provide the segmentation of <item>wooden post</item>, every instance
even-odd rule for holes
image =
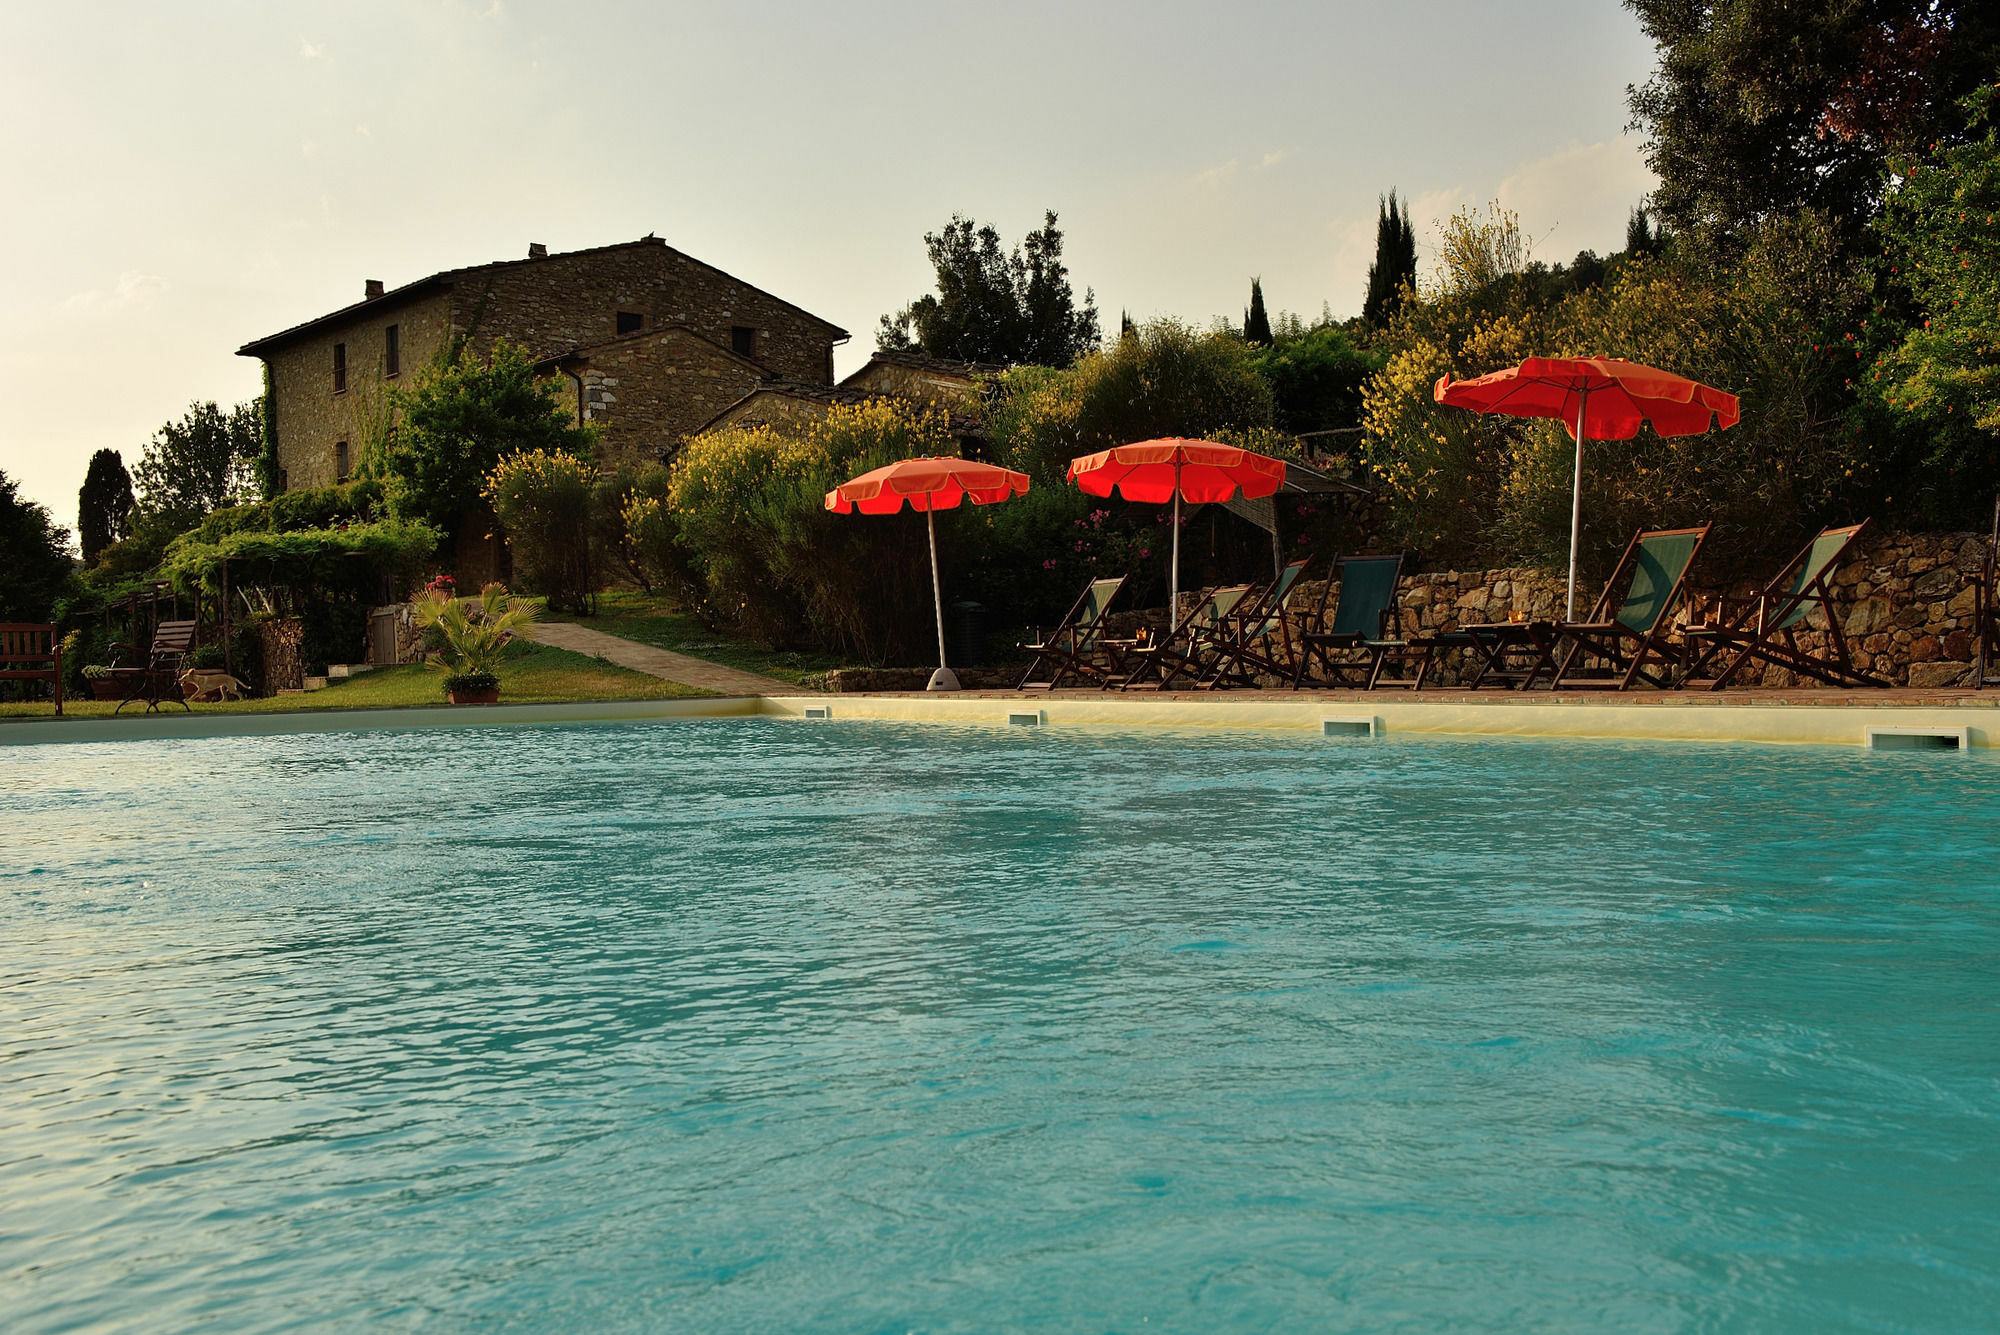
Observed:
[[[223,641],[225,662],[224,667],[225,672],[233,676],[233,665],[231,625],[231,615],[228,567],[229,557],[221,557],[221,586]]]

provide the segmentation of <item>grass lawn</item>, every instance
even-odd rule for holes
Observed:
[[[809,689],[822,689],[822,675],[834,669],[869,667],[818,651],[771,651],[729,631],[711,629],[693,616],[679,610],[665,595],[615,589],[598,595],[599,615],[586,618],[548,612],[544,619],[567,621],[649,645],[776,678]],[[1014,647],[1026,632],[1017,630],[991,632],[988,641],[990,661],[983,666],[1006,669],[1024,667],[1030,658]],[[906,665],[927,669],[935,664],[928,657],[922,663]]]
[[[547,620],[563,620],[660,648],[816,689],[816,678],[829,670],[860,666],[830,654],[807,651],[770,651],[728,631],[712,630],[690,614],[678,611],[666,596],[632,590],[612,590],[599,595],[597,616],[588,618],[551,613],[544,615]]]
[[[701,697],[715,693],[620,668],[606,661],[548,646],[518,641],[499,671],[502,704]],[[445,704],[440,672],[417,665],[375,671],[334,683],[320,691],[222,704],[197,704],[193,711],[240,713],[394,708]],[[0,717],[53,717],[52,702],[0,702]],[[66,699],[64,715],[109,716],[117,706],[115,702]],[[144,707],[135,704],[124,711],[127,716]],[[171,703],[162,708],[182,712]]]

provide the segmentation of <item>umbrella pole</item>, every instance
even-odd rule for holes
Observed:
[[[1180,536],[1180,515],[1181,503],[1177,466],[1172,518],[1172,548],[1170,582],[1170,597],[1168,626],[1172,629],[1178,622],[1178,579]]]
[[[942,622],[942,608],[941,585],[935,533],[934,510],[927,502],[926,515],[930,557],[933,580],[934,602],[938,645],[939,667],[928,683],[927,690],[958,690],[960,685],[946,663],[945,637]]]
[[[1576,445],[1573,484],[1572,521],[1565,621],[1574,621],[1580,525],[1581,482],[1583,462],[1585,416],[1588,392],[1587,389],[1580,391],[1575,433]]]

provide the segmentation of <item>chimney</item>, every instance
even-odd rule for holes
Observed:
[[[364,283],[364,289],[365,299],[374,299],[382,297],[385,291],[383,281],[378,279],[366,279]]]
[[[549,255],[546,245],[542,243],[529,243],[528,259],[545,259]]]

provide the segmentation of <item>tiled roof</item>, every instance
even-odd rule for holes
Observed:
[[[445,288],[474,275],[561,259],[645,246],[664,248],[786,306],[831,331],[839,342],[849,336],[846,330],[756,286],[672,248],[659,238],[650,235],[637,240],[515,260],[499,261],[441,271],[335,311],[250,342],[238,349],[238,355],[256,356],[317,329],[342,322],[363,309],[376,308]]]
[[[878,362],[926,372],[970,380],[975,377],[997,375],[1012,368],[1005,364],[961,361],[932,357],[916,351],[893,351],[877,350],[861,368],[844,379],[842,383],[850,382],[867,370],[868,366]]]

